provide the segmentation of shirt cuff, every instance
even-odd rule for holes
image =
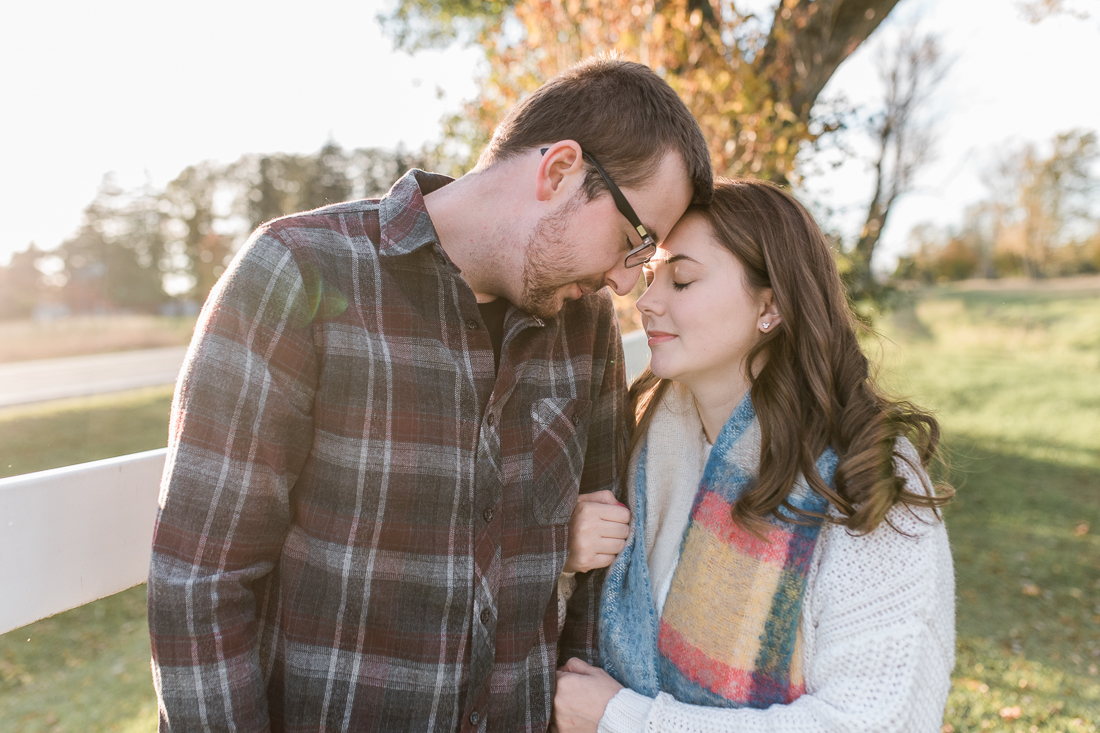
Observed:
[[[617,693],[608,704],[598,724],[598,733],[638,733],[642,731],[654,700],[628,689],[624,688]]]

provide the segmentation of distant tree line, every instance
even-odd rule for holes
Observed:
[[[1056,135],[1045,152],[1029,142],[1009,149],[988,166],[983,176],[988,192],[987,198],[967,208],[962,223],[953,228],[938,228],[924,223],[913,230],[910,246],[911,254],[900,260],[895,277],[926,282],[975,278],[1023,277],[1037,278],[1100,273],[1100,186],[1095,169],[1100,152],[1096,132],[1075,130]]]
[[[118,312],[165,312],[181,301],[201,304],[243,240],[260,224],[283,215],[356,198],[382,196],[409,167],[438,168],[442,162],[432,152],[373,149],[344,150],[332,141],[313,154],[248,154],[229,164],[205,162],[189,166],[162,189],[149,184],[135,190],[123,190],[110,174],[105,177],[93,201],[85,209],[81,227],[54,250],[44,251],[31,244],[0,268],[0,318],[27,318],[45,304],[71,314]]]

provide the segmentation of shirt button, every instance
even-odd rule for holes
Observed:
[[[575,414],[571,416],[571,421],[574,426],[577,426],[579,422],[579,417]]]
[[[473,330],[478,330],[478,322],[473,319],[468,319],[465,323],[468,329]]]
[[[482,624],[488,624],[490,617],[490,613],[488,609],[483,609],[480,614],[480,619]]]
[[[480,716],[477,711],[473,711],[469,716],[469,720],[471,724],[476,726],[480,720]]]
[[[494,511],[490,508],[486,508],[483,513],[483,517],[486,522],[491,522],[492,519],[494,515]]]
[[[491,412],[487,417],[487,423],[490,427],[494,425],[495,421],[495,417]]]

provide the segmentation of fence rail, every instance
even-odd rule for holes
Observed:
[[[153,529],[166,448],[2,479],[0,479],[0,634],[40,619],[85,604],[146,581]],[[623,339],[628,378],[636,376],[646,365],[650,354],[642,331],[629,333]]]
[[[157,450],[8,478],[0,481],[0,634],[39,619],[90,602],[143,582],[147,574],[160,479],[167,449]]]

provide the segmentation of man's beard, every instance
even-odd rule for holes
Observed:
[[[545,319],[553,318],[561,309],[564,299],[559,293],[563,288],[576,283],[593,292],[604,285],[602,276],[594,279],[578,281],[576,245],[565,241],[564,235],[568,219],[576,214],[582,204],[583,192],[579,192],[559,211],[544,217],[539,221],[527,244],[523,272],[523,288],[520,302],[515,305],[532,315]]]

